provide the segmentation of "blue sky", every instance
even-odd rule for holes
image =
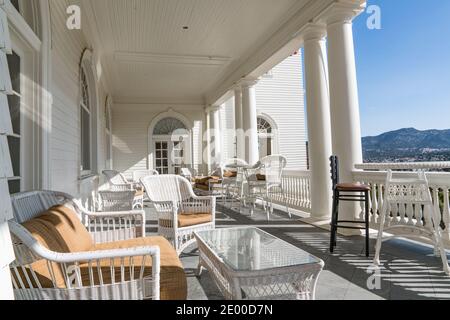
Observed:
[[[381,8],[382,30],[369,30],[366,25],[369,15],[365,12],[354,21],[354,35],[360,103],[362,132],[363,136],[374,135],[401,128],[412,127],[422,130],[427,129],[450,129],[450,0],[369,0],[367,5],[376,4]]]

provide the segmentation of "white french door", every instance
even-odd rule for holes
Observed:
[[[185,155],[184,144],[182,141],[172,141],[169,139],[164,140],[159,139],[154,142],[155,158],[154,156],[155,161],[154,168],[161,174],[180,174],[182,168],[184,164],[184,159]]]

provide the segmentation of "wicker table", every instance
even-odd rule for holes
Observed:
[[[226,299],[236,300],[271,299],[286,299],[315,300],[315,290],[318,277],[325,264],[322,260],[296,247],[257,228],[243,228],[221,229],[195,232],[200,254],[198,273],[199,277],[203,267],[208,270]]]

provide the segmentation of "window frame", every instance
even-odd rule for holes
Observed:
[[[258,143],[258,150],[260,158],[261,156],[261,151],[259,147],[259,143],[260,139],[263,139],[270,140],[270,144],[269,144],[271,149],[270,152],[271,155],[275,155],[279,153],[278,136],[278,128],[275,122],[271,117],[267,115],[262,113],[258,113],[257,117]],[[260,128],[259,123],[260,119],[264,121],[269,125],[271,129],[270,133],[265,132],[267,133],[260,132]]]
[[[87,76],[84,66],[81,66],[80,71],[80,107],[79,111],[80,117],[80,167],[81,177],[91,176],[93,172],[93,143],[92,145],[93,137],[92,135],[93,131],[93,115],[91,103],[91,98],[89,82]],[[87,112],[89,116],[88,126],[89,130],[89,137],[88,141],[89,145],[88,147],[89,153],[89,169],[84,169],[84,148],[85,150],[83,135],[83,112]],[[87,101],[90,105],[86,107],[85,98],[83,92],[83,88],[85,84],[87,95]]]
[[[105,163],[107,169],[112,169],[113,167],[113,156],[112,135],[112,114],[111,103],[111,99],[109,96],[106,98],[105,107],[105,140],[106,144]]]

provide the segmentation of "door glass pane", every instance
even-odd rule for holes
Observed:
[[[19,177],[21,176],[20,165],[20,145],[21,143],[20,138],[9,136],[8,138],[8,142],[10,153],[13,170],[13,173],[15,177]]]

